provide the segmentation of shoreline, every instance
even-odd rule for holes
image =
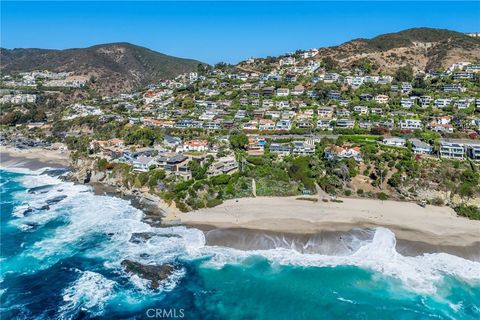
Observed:
[[[184,213],[175,215],[186,225],[205,229],[218,228],[228,229],[235,228],[262,231],[269,231],[293,234],[314,234],[326,231],[337,231],[346,232],[355,228],[368,228],[383,227],[391,229],[395,234],[397,239],[422,242],[437,246],[449,246],[460,247],[473,246],[478,247],[480,253],[480,222],[457,216],[452,208],[429,206],[423,208],[411,202],[385,201],[369,199],[341,198],[342,203],[332,202],[317,202],[298,200],[294,197],[259,197],[230,200],[216,207]]]
[[[40,148],[19,149],[9,146],[2,145],[0,148],[0,163],[1,167],[10,168],[25,168],[34,171],[45,167],[58,168],[67,168],[71,167],[69,155],[69,151],[55,150]]]
[[[125,193],[110,185],[100,182],[89,183],[94,194],[112,196],[128,200],[132,205],[145,213],[144,221],[156,227],[163,226],[183,225],[197,228],[205,232],[212,229],[236,229],[257,232],[269,232],[290,235],[313,235],[322,232],[348,232],[353,229],[364,228],[386,227],[394,232],[399,242],[408,242],[417,243],[426,248],[442,247],[459,248],[478,248],[478,256],[480,256],[480,222],[457,216],[452,208],[428,206],[423,208],[412,202],[382,201],[373,199],[341,198],[341,202],[330,202],[299,200],[295,197],[263,197],[228,200],[216,207],[183,213],[163,207],[158,197],[147,195],[138,190]],[[2,146],[0,150],[1,167],[10,168],[26,168],[32,170],[48,167],[61,168],[69,167],[68,155],[54,150],[46,150],[40,157],[38,152],[19,150]],[[7,158],[7,165],[3,164]]]

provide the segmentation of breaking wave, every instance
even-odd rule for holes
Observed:
[[[5,271],[11,271],[23,260],[26,264],[33,259],[37,260],[27,272],[33,273],[51,267],[63,259],[80,255],[89,259],[100,259],[106,269],[127,278],[133,291],[144,292],[149,290],[147,282],[135,275],[127,274],[121,266],[121,260],[128,259],[147,265],[159,265],[167,263],[181,265],[185,262],[199,262],[202,268],[219,269],[227,265],[241,265],[253,257],[260,257],[273,265],[305,267],[321,267],[354,266],[372,271],[398,280],[409,290],[425,294],[434,294],[446,276],[453,277],[471,283],[480,284],[480,263],[445,253],[433,253],[414,256],[405,256],[397,252],[395,234],[388,229],[359,230],[343,236],[340,242],[322,238],[307,239],[302,242],[264,235],[253,244],[237,238],[237,249],[222,245],[221,235],[212,231],[206,235],[200,230],[183,226],[162,228],[154,227],[142,221],[143,213],[130,205],[128,201],[112,197],[94,195],[90,187],[63,181],[57,177],[47,175],[43,169],[35,172],[24,173],[14,179],[26,189],[15,193],[16,204],[9,224],[21,232],[41,232],[47,225],[54,226],[41,234],[34,242],[25,245],[21,253]],[[64,318],[86,308],[92,316],[101,315],[108,301],[123,294],[118,291],[119,282],[97,272],[86,270],[77,270],[79,277],[63,290],[63,303],[59,310]],[[161,285],[160,291],[170,291],[186,276],[185,268],[181,267]]]

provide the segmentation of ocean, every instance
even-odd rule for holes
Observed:
[[[180,226],[164,228],[153,227],[142,221],[143,213],[125,200],[113,197],[95,195],[90,187],[63,181],[57,176],[62,172],[41,169],[36,171],[0,171],[1,230],[0,319],[269,319],[480,319],[480,263],[446,253],[404,255],[398,252],[394,234],[386,228],[353,231],[341,237],[321,237],[299,240],[269,235],[254,238],[229,231],[214,230],[206,234],[201,230]],[[124,258],[147,265],[171,264],[174,271],[155,289],[151,289],[149,281],[135,274],[127,272],[122,265]],[[237,244],[247,237],[249,245]],[[224,246],[229,241],[238,245]]]

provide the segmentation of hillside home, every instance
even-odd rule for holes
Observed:
[[[354,106],[354,108],[353,109],[355,113],[359,114],[363,114],[363,115],[368,113],[368,107],[364,106]]]
[[[248,122],[243,124],[243,130],[257,130],[258,126],[258,121],[256,120],[251,120]]]
[[[353,128],[355,124],[355,120],[349,119],[338,119],[336,122],[336,127],[341,128]]]
[[[287,88],[278,88],[276,91],[276,96],[281,97],[285,97],[289,96],[290,92],[291,91]]]
[[[480,161],[480,143],[476,143],[478,144],[467,144],[466,147],[467,155],[470,159],[478,161]]]
[[[462,144],[452,142],[442,141],[440,143],[440,157],[445,158],[460,159],[464,159],[464,156],[465,150]]]
[[[269,119],[260,119],[259,122],[259,130],[274,130],[275,128],[275,123],[273,120]]]
[[[311,140],[306,140],[304,141],[293,141],[293,148],[292,153],[295,155],[310,155],[315,153],[315,143]]]
[[[333,129],[331,122],[331,120],[320,119],[318,120],[317,121],[316,128],[319,129]]]
[[[384,138],[382,141],[383,144],[388,146],[403,147],[404,147],[406,143],[406,139],[398,137],[391,137],[387,138]]]
[[[286,119],[282,120],[279,120],[276,124],[276,130],[279,131],[287,131],[291,130],[292,124],[290,120]]]
[[[270,143],[269,151],[275,153],[283,155],[289,155],[291,152],[291,146],[287,144]]]
[[[400,129],[405,130],[418,130],[422,129],[422,125],[421,120],[415,119],[406,119],[400,121]]]
[[[292,89],[291,94],[296,96],[301,95],[303,94],[305,89],[302,85],[297,85],[299,86],[295,86],[293,90]]]
[[[436,132],[443,133],[453,133],[454,131],[454,127],[450,124],[444,124],[433,122],[429,124],[429,129]]]
[[[319,118],[324,118],[328,119],[332,118],[334,111],[335,110],[331,107],[321,107],[317,110],[317,114]]]
[[[386,95],[377,95],[374,97],[374,101],[379,104],[387,104],[389,100],[389,97]]]
[[[206,140],[202,140],[199,139],[195,140],[189,140],[184,142],[182,148],[181,146],[181,151],[185,152],[189,151],[202,152],[207,151],[209,150],[208,141]]]
[[[411,144],[412,142],[412,151],[416,154],[432,154],[433,148],[428,144],[418,139],[415,138],[410,140]]]
[[[439,98],[434,101],[434,105],[438,108],[442,108],[447,107],[452,103],[452,99],[443,98]]]
[[[136,171],[147,172],[152,165],[156,165],[156,162],[154,157],[142,155],[131,161],[133,168]]]
[[[359,162],[362,161],[361,152],[361,151],[360,147],[350,147],[344,146],[342,147],[333,145],[331,146],[327,146],[324,150],[324,159],[332,161],[342,160],[343,159],[352,158]]]
[[[238,163],[235,159],[235,158],[231,156],[229,157],[225,157],[217,159],[208,169],[207,173],[209,176],[213,176],[230,173],[234,171],[238,168]]]

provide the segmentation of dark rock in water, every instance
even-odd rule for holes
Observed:
[[[46,202],[48,205],[52,205],[57,203],[65,199],[66,197],[67,199],[67,195],[59,195],[61,196],[57,196],[53,198],[46,200]]]
[[[121,262],[122,267],[123,265],[126,271],[137,275],[143,278],[151,281],[150,287],[153,289],[157,289],[160,282],[168,278],[173,273],[175,269],[172,265],[168,264],[158,265],[145,265],[135,261],[126,259]]]
[[[41,175],[46,175],[54,177],[62,175],[68,172],[68,169],[64,168],[56,168],[54,169],[47,169],[41,173],[43,174]]]
[[[156,233],[152,232],[145,232],[141,233],[132,233],[131,237],[129,241],[133,243],[142,243],[148,240],[156,235]]]
[[[141,233],[132,233],[131,237],[129,241],[133,243],[143,243],[153,237],[155,237],[174,238],[172,237],[180,238],[180,236],[176,234],[158,234],[154,232],[145,232]]]
[[[85,175],[83,179],[83,183],[86,184],[90,182],[92,174],[91,170],[88,170]]]
[[[28,208],[27,209],[23,211],[23,215],[26,216],[30,215],[32,213],[35,211],[33,208],[30,207]]]
[[[45,205],[41,207],[40,206],[39,210],[49,210],[50,208],[50,206],[49,205]]]
[[[30,188],[27,191],[28,193],[33,194],[47,193],[49,189],[53,187],[53,185],[45,185],[41,186]]]

